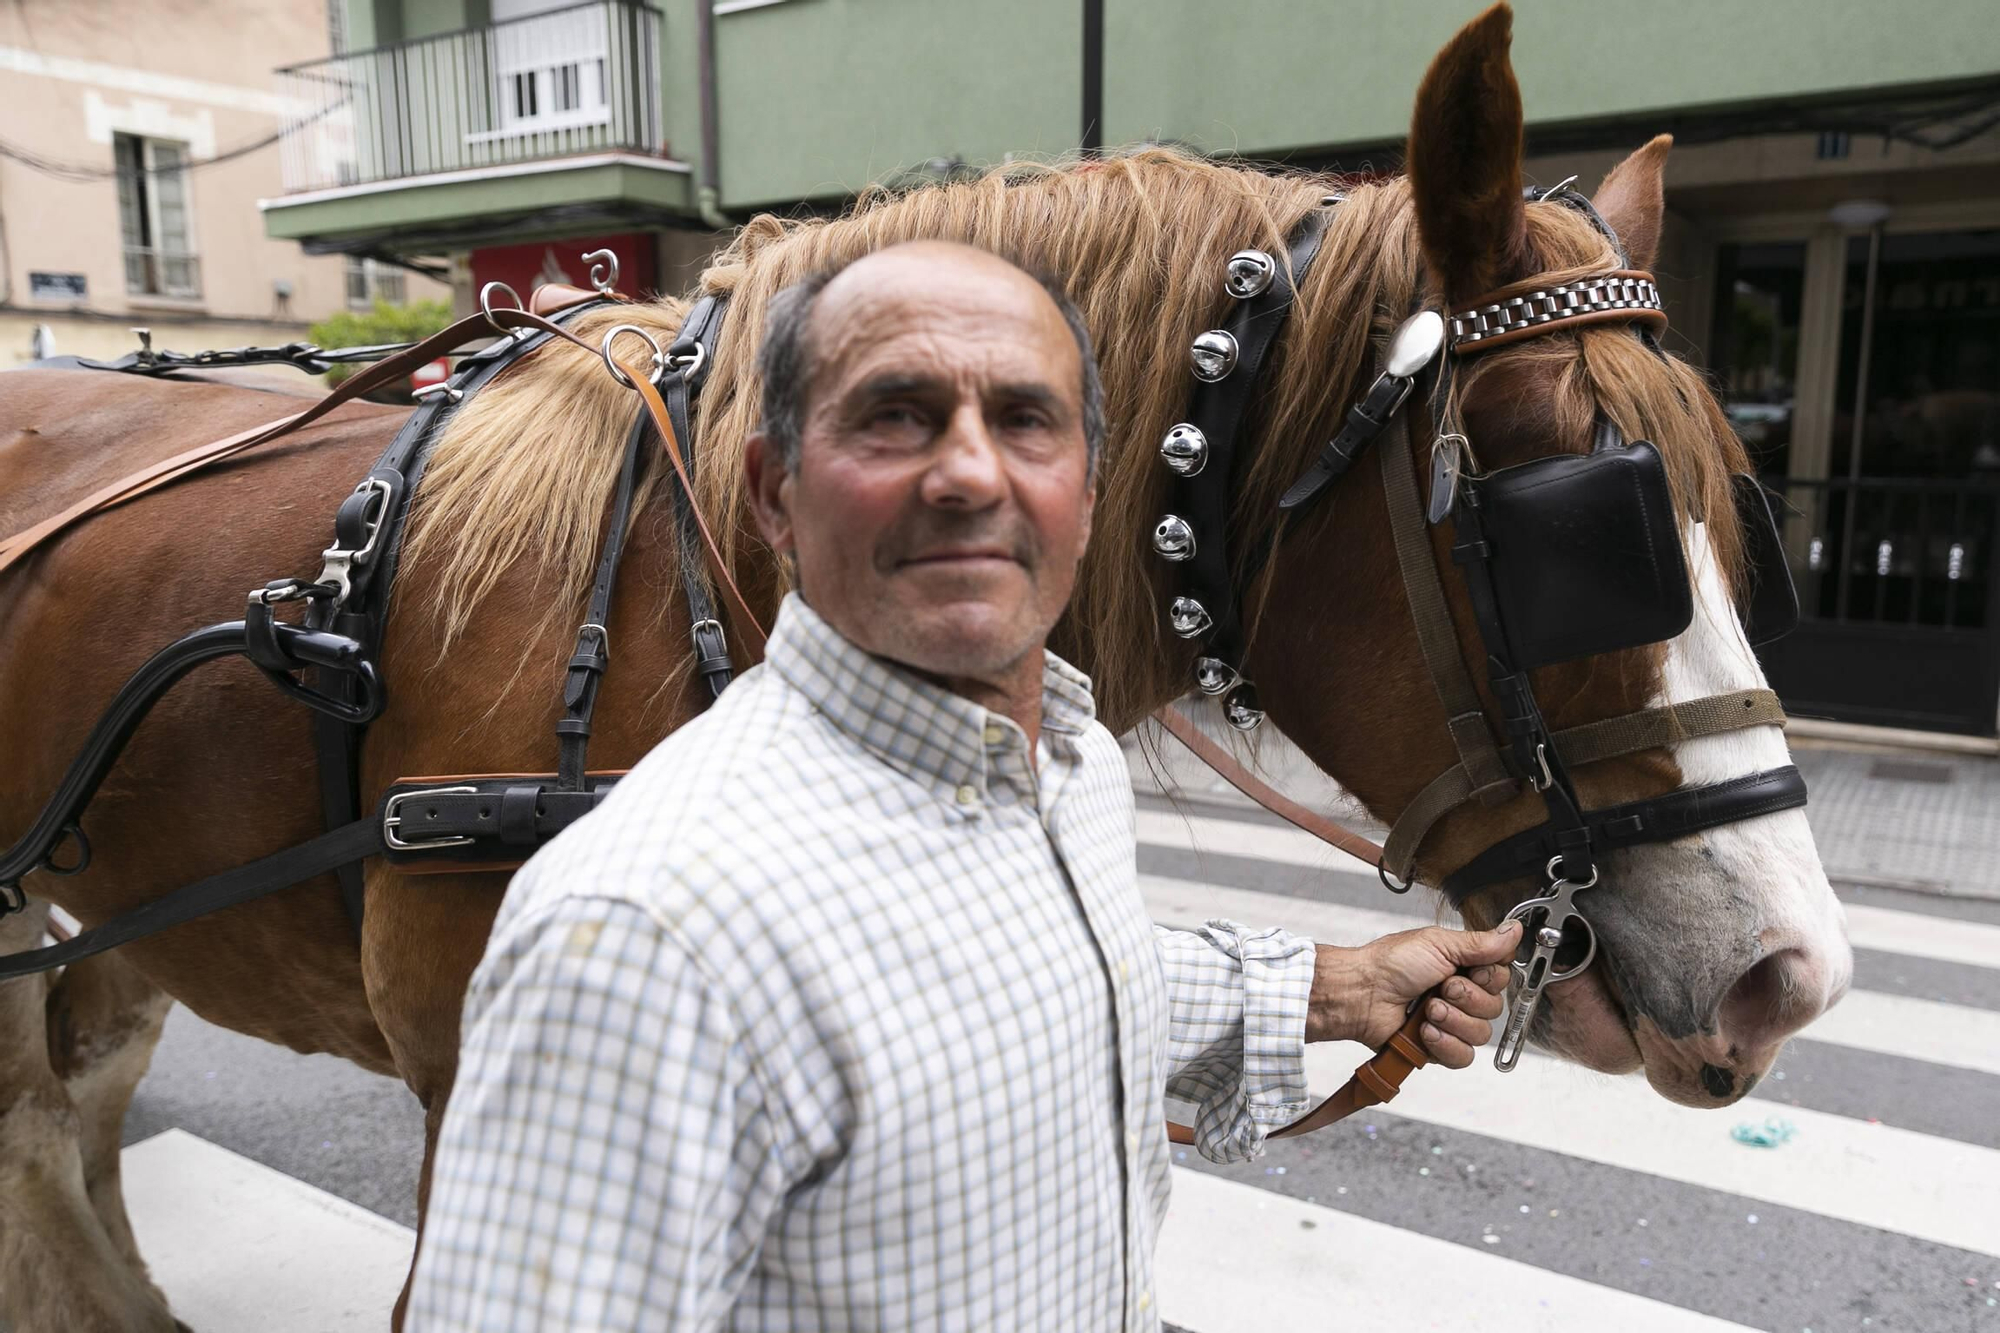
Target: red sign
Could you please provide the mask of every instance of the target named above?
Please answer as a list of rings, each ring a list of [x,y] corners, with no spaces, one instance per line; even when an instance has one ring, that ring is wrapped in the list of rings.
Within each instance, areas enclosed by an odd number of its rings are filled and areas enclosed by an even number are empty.
[[[657,295],[657,250],[654,236],[648,233],[579,237],[476,249],[470,254],[474,291],[495,280],[510,285],[526,303],[541,284],[554,283],[589,289],[591,264],[582,261],[583,253],[607,248],[616,256],[619,272],[615,286],[621,294],[641,299]]]

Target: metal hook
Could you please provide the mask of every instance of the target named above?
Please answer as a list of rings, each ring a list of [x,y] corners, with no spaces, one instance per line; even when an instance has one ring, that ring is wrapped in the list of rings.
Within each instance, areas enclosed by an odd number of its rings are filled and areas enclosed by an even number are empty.
[[[630,333],[639,336],[647,342],[653,353],[651,361],[652,370],[648,377],[650,382],[657,383],[664,373],[666,361],[663,351],[651,332],[635,324],[620,324],[609,329],[604,336],[602,343],[602,357],[611,375],[624,387],[637,390],[636,384],[612,357],[612,347],[617,336],[623,333]]]
[[[513,309],[526,313],[526,307],[517,291],[505,282],[495,281],[486,284],[480,289],[479,308],[489,324],[502,336],[512,336],[517,330],[503,326],[494,319],[494,307],[492,303],[492,296],[496,289],[505,292],[512,300],[513,306],[500,309]]]
[[[594,288],[605,297],[613,297],[620,272],[619,262],[614,252],[606,247],[586,253],[581,256],[581,261],[590,264],[589,280]]]

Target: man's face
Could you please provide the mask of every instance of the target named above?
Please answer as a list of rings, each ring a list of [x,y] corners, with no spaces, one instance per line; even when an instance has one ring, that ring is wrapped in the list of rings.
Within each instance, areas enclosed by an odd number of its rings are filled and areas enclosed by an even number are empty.
[[[958,246],[913,243],[856,262],[827,285],[814,305],[807,341],[813,362],[798,465],[790,471],[753,442],[751,466],[761,525],[775,549],[795,554],[801,594],[822,618],[861,648],[935,676],[991,681],[1033,656],[1036,679],[1043,640],[1067,603],[1088,534],[1093,499],[1082,416],[1080,354],[1059,310],[1033,279],[995,257]]]

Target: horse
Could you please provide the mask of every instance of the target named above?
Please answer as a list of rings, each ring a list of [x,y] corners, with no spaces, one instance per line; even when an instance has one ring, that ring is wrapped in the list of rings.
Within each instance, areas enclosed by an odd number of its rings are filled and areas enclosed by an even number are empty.
[[[1279,539],[1277,501],[1373,376],[1378,351],[1403,317],[1531,278],[1549,284],[1624,266],[1606,236],[1573,208],[1523,199],[1521,101],[1509,58],[1511,13],[1499,4],[1461,30],[1436,56],[1417,93],[1405,177],[1349,181],[1227,164],[1158,146],[864,196],[839,219],[753,219],[702,274],[701,291],[731,298],[693,423],[694,495],[744,600],[720,612],[739,666],[754,658],[787,579],[751,522],[738,459],[759,415],[755,354],[766,301],[786,284],[901,240],[944,237],[992,250],[1059,279],[1084,314],[1101,364],[1111,433],[1099,471],[1095,535],[1051,647],[1093,677],[1100,720],[1122,732],[1186,693],[1196,648],[1161,622],[1172,575],[1148,543],[1171,482],[1154,450],[1187,403],[1189,342],[1224,310],[1223,261],[1245,245],[1282,255],[1299,221],[1341,193],[1248,423],[1230,513],[1240,550],[1277,542],[1245,595],[1246,658],[1270,721],[1378,818],[1392,822],[1456,756],[1398,573],[1382,480],[1359,467]],[[213,1023],[401,1078],[423,1103],[428,1134],[419,1206],[456,1067],[461,1001],[507,881],[503,871],[412,872],[371,860],[359,946],[330,876],[228,909],[44,978],[0,984],[0,1310],[21,1329],[166,1330],[176,1325],[134,1248],[117,1185],[117,1126],[173,997]],[[496,379],[452,416],[418,491],[382,655],[389,700],[362,752],[365,797],[410,774],[542,772],[551,769],[558,689],[604,534],[635,399],[594,357],[554,340]],[[224,614],[268,577],[312,568],[330,514],[402,419],[392,409],[350,404],[305,430],[82,523],[0,579],[0,720],[13,762],[0,771],[0,832],[19,834],[112,691],[157,645]],[[1549,990],[1531,1033],[1540,1047],[1599,1071],[1643,1074],[1660,1094],[1689,1106],[1725,1106],[1748,1092],[1787,1038],[1845,992],[1852,954],[1803,814],[1794,808],[1609,856],[1591,908],[1603,964]],[[1697,606],[1675,639],[1535,670],[1534,688],[1555,728],[1764,683],[1738,614],[1747,576],[1729,486],[1745,458],[1699,372],[1608,324],[1563,330],[1483,354],[1458,377],[1459,418],[1485,469],[1589,449],[1598,418],[1656,444],[1670,475]],[[178,885],[313,836],[321,819],[306,718],[242,662],[230,660],[191,676],[145,722],[89,812],[94,855],[84,874],[26,881],[38,903],[0,926],[0,949],[32,943],[52,902],[92,926]],[[137,467],[269,414],[253,394],[216,386],[32,370],[8,375],[0,401],[0,532],[24,526]],[[613,611],[618,647],[598,704],[592,764],[625,768],[706,704],[689,641],[669,471],[655,459],[640,482]],[[1641,799],[1786,763],[1780,730],[1762,725],[1579,765],[1574,781],[1590,806]],[[1611,170],[1593,200],[1640,269],[1658,249],[1668,140],[1660,137]],[[1439,822],[1416,863],[1427,884],[1544,817],[1542,799],[1524,788],[1508,800],[1464,805]],[[622,322],[670,339],[691,302],[677,297],[581,314],[573,327],[587,343]],[[1441,526],[1431,536],[1461,652],[1479,661],[1476,622]],[[1519,879],[1474,895],[1460,910],[1468,926],[1488,926],[1537,887]],[[1407,435],[1376,441],[1427,464],[1436,423],[1418,403]]]

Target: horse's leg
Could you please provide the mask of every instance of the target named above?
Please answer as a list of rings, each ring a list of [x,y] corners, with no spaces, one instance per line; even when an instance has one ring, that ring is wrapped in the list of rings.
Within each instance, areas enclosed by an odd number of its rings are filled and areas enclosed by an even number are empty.
[[[129,1257],[129,1231],[123,1248],[109,1235],[92,1201],[86,1175],[82,1119],[52,1064],[48,1040],[49,981],[33,976],[0,984],[0,1315],[18,1331],[58,1329],[89,1333],[172,1333],[177,1327],[161,1294]],[[38,946],[47,921],[46,905],[0,920],[0,954]]]
[[[147,1272],[133,1236],[122,1193],[121,1152],[123,1123],[135,1090],[147,1070],[172,1001],[113,952],[87,959],[66,969],[50,993],[47,1006],[49,1056],[53,1071],[62,1081],[79,1118],[79,1143],[87,1193],[110,1242],[141,1275]]]

